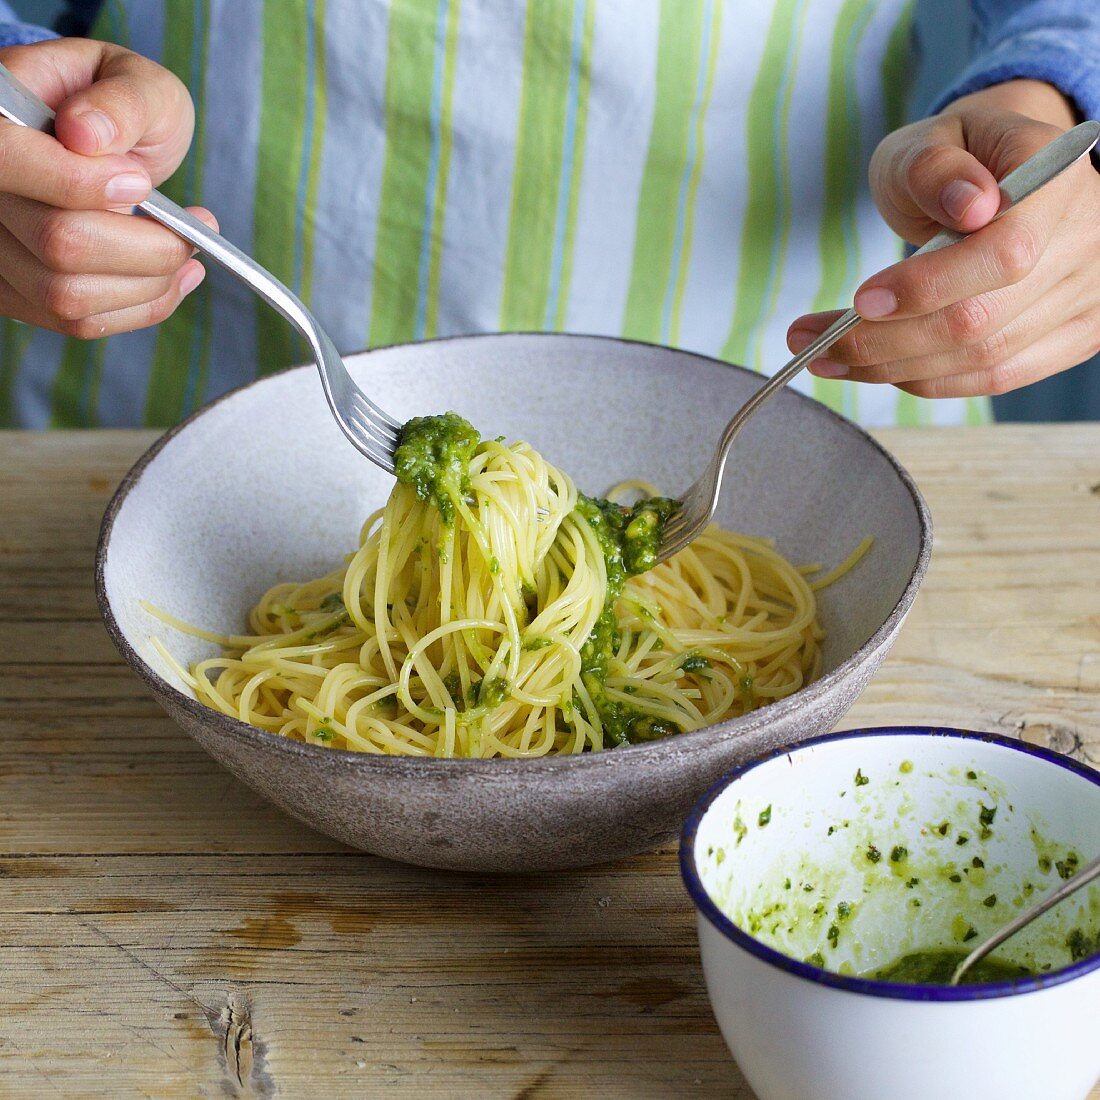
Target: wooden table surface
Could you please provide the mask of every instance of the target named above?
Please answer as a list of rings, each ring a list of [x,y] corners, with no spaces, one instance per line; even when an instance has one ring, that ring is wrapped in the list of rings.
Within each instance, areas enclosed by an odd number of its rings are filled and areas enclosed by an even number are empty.
[[[557,875],[493,877],[417,870],[353,852],[284,816],[224,772],[165,717],[115,653],[99,621],[92,587],[92,559],[100,515],[118,479],[153,437],[146,432],[0,434],[0,1093],[4,1096],[332,1096],[351,1095],[751,1097],[712,1021],[699,966],[693,918],[671,848],[608,866]],[[1100,763],[1100,426],[883,431],[880,437],[912,471],[929,501],[937,530],[932,566],[899,643],[843,726],[914,722],[995,730]]]

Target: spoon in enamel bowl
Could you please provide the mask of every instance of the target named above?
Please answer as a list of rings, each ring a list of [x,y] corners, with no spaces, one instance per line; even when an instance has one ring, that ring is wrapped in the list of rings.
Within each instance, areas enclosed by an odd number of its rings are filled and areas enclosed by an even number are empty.
[[[957,966],[948,985],[957,985],[965,973],[976,963],[1037,918],[1082,888],[1100,877],[1100,856],[1085,866],[1072,877],[988,937],[968,954]]]

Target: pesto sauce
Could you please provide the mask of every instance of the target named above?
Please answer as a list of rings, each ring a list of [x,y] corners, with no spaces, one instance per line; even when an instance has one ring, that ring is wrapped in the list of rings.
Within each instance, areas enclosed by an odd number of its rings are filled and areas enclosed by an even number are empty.
[[[647,571],[655,565],[665,523],[678,506],[678,502],[665,498],[646,498],[629,508],[608,501],[579,494],[576,510],[593,528],[605,559],[607,593],[604,606],[592,632],[581,649],[581,675],[584,686],[599,714],[607,743],[615,746],[647,742],[683,732],[680,726],[654,717],[635,707],[608,697],[605,686],[610,659],[622,639],[614,610],[629,576]]]
[[[462,499],[469,490],[469,464],[480,442],[480,435],[466,420],[451,411],[442,414],[411,419],[401,428],[394,458],[396,480],[412,487],[421,500],[432,503],[438,508],[445,524],[453,525],[456,500]]]
[[[885,966],[870,972],[864,976],[877,980],[911,984],[948,985],[957,967],[967,956],[967,950],[947,948],[913,952],[900,957]],[[988,956],[977,962],[964,973],[959,984],[964,985],[1017,980],[1034,975],[1027,967]]]
[[[455,704],[456,712],[465,713],[471,710],[485,710],[494,709],[502,704],[509,696],[509,682],[504,677],[493,677],[487,680],[479,679],[471,682],[465,696],[462,694],[460,677],[455,671],[443,678],[444,685]]]
[[[656,564],[664,526],[680,503],[664,497],[644,498],[629,508],[605,500],[578,495],[576,510],[594,529],[606,563],[607,593],[603,609],[581,651],[581,678],[600,716],[608,745],[653,741],[683,731],[677,724],[657,719],[635,707],[609,699],[604,687],[611,656],[621,640],[614,609],[629,576],[649,571]],[[413,418],[402,427],[394,459],[396,480],[412,487],[420,500],[436,505],[446,525],[453,526],[456,504],[469,494],[469,466],[480,442],[480,434],[464,419],[452,411],[437,415]],[[477,697],[467,701],[473,706],[495,707],[505,698],[507,685],[494,679],[488,686],[476,685]],[[681,667],[692,673],[710,665],[705,658],[689,655]],[[548,639],[531,638],[524,642],[524,648],[534,650],[550,643]],[[538,609],[529,607],[531,619]]]
[[[1100,954],[1100,929],[1091,936],[1079,928],[1075,928],[1068,933],[1065,941],[1073,963],[1089,957],[1094,954]]]

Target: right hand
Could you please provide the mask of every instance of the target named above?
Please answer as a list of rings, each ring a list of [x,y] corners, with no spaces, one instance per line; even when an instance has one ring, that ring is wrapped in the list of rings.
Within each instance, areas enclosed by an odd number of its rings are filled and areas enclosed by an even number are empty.
[[[189,147],[194,125],[193,107],[186,88],[173,74],[151,61],[115,45],[84,39],[62,39],[0,50],[0,61],[56,111],[55,138],[0,119],[0,315],[87,340],[161,323],[200,282],[205,273],[191,246],[152,220],[129,212],[177,168]],[[189,210],[213,229],[219,228],[211,212],[194,206]]]

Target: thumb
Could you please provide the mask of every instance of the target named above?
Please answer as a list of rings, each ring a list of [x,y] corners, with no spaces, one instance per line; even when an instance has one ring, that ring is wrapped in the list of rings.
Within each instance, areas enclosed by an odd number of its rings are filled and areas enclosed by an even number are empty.
[[[171,72],[141,56],[122,49],[105,47],[89,84],[67,97],[56,109],[55,136],[71,151],[88,156],[129,153],[139,161],[156,186],[180,164],[190,143],[194,122],[193,108],[186,88]]]
[[[870,175],[872,192],[885,219],[900,236],[913,243],[922,244],[943,227],[970,233],[987,224],[1000,210],[1001,197],[997,180],[988,169],[964,147],[964,132],[958,120],[947,115],[902,128],[889,136],[879,145],[872,159]]]

